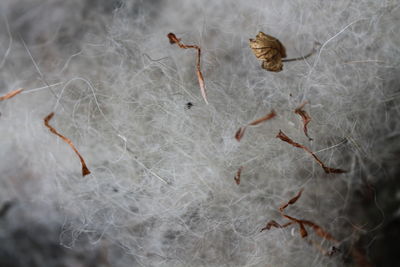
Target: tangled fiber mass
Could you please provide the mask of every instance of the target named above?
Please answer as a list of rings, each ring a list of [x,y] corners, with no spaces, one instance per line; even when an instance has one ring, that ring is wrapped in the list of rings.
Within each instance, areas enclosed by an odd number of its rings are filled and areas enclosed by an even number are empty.
[[[400,221],[400,186],[398,182],[400,146],[400,5],[398,1],[348,0],[329,1],[313,0],[267,1],[123,0],[1,0],[0,5],[0,97],[0,160],[0,266],[301,266],[395,266],[395,244],[385,243],[390,232],[393,240]],[[261,31],[276,38],[285,46],[287,57],[301,59],[283,63],[282,71],[270,72],[262,68],[249,46],[249,41]],[[195,68],[200,63],[195,49],[182,49],[170,43],[166,35],[172,32],[185,44],[201,48],[201,72]],[[304,145],[308,153],[283,141],[282,133],[294,143]],[[284,219],[277,208],[288,202]],[[51,130],[43,121],[52,111]],[[301,58],[313,49],[315,43],[321,44],[313,55]],[[80,159],[91,173],[83,177]],[[324,168],[342,170],[343,173],[326,172]],[[302,192],[295,205],[292,198],[298,192]],[[261,231],[272,220],[274,228]],[[308,226],[306,237],[300,226]],[[291,221],[287,227],[276,227]],[[249,125],[244,136],[244,125]]]

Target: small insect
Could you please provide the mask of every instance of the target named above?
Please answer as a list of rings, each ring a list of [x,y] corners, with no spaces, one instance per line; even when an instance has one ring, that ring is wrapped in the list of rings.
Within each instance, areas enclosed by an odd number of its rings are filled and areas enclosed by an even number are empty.
[[[194,104],[191,102],[187,102],[185,106],[187,110],[188,109],[191,109],[192,108]]]

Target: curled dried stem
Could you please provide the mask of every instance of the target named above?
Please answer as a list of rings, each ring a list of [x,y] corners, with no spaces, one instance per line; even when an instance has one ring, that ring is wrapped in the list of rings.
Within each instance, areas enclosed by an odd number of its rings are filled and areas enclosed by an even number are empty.
[[[77,155],[79,157],[82,167],[82,175],[85,176],[89,174],[90,174],[90,172],[83,158],[74,145],[71,140],[57,132],[55,128],[52,127],[49,123],[49,122],[52,118],[54,116],[54,112],[52,112],[44,118],[44,123],[45,125],[51,132],[59,137],[70,146]]]
[[[297,108],[296,108],[294,112],[300,116],[302,120],[303,124],[303,129],[304,133],[310,141],[313,140],[308,134],[308,130],[307,126],[311,120],[311,118],[308,113],[304,110],[303,111],[303,107],[308,103],[306,102],[305,101],[302,105]]]
[[[295,224],[299,225],[299,233],[302,238],[309,236],[307,231],[306,226],[312,228],[315,234],[326,240],[328,240],[336,244],[340,243],[330,234],[321,227],[312,221],[300,219],[290,216],[284,213],[284,209],[290,205],[294,204],[302,195],[303,189],[301,189],[297,194],[297,195],[292,198],[286,203],[279,207],[280,215],[289,220],[289,222],[283,225],[280,224],[273,220],[269,221],[265,227],[261,229],[261,232],[265,230],[269,230],[273,227],[278,228],[284,228],[290,225]],[[329,253],[320,247],[316,247],[324,254],[330,256],[338,250],[334,247],[332,247],[336,250]]]
[[[326,173],[336,173],[340,174],[341,173],[345,173],[346,171],[341,169],[337,169],[328,167],[308,148],[296,142],[295,142],[286,135],[280,130],[277,136],[275,136],[283,141],[288,143],[295,147],[301,148],[302,149],[311,155],[315,160],[323,169],[325,172]]]
[[[166,36],[169,38],[169,42],[172,44],[177,44],[180,48],[185,49],[190,49],[188,48],[196,49],[197,51],[196,76],[197,75],[198,80],[202,96],[207,105],[208,104],[207,95],[205,85],[204,78],[201,71],[201,49],[199,46],[195,45],[186,45],[182,43],[181,43],[180,39],[176,37],[175,33],[170,33]]]
[[[273,110],[271,110],[271,112],[262,117],[251,122],[245,126],[239,128],[235,134],[235,139],[239,142],[243,136],[247,127],[250,126],[255,126],[261,123],[269,120],[275,117],[276,116],[276,112]]]

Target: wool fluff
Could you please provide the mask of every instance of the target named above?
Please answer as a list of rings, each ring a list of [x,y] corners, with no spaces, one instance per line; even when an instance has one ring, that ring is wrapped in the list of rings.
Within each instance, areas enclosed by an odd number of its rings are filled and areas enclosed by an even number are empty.
[[[0,96],[19,88],[26,88],[22,93],[0,103],[0,204],[4,208],[0,220],[0,266],[351,266],[378,262],[379,258],[370,248],[389,216],[381,206],[373,185],[391,183],[397,172],[400,147],[399,98],[400,6],[397,0],[350,0],[327,1],[315,0],[273,0],[269,1],[153,0],[1,0],[0,8]],[[312,56],[301,60],[284,63],[282,72],[266,72],[249,47],[249,38],[255,38],[259,30],[278,38],[286,48],[289,59],[309,54],[316,42],[321,44]],[[298,225],[260,232],[269,220],[274,220],[281,224],[288,222],[278,211],[278,207],[296,195],[303,188],[303,195],[285,210],[288,215],[314,222],[338,240],[338,244],[320,237],[312,228],[307,227],[308,237],[301,238]],[[208,106],[202,99],[196,74],[196,49],[182,49],[168,41],[168,32],[173,32],[185,44],[201,46],[201,66],[208,95]],[[326,174],[310,154],[275,137],[280,130],[297,142],[310,148],[327,166],[347,170],[345,174]],[[91,175],[82,178],[80,160],[69,145],[46,128],[43,120],[50,112],[56,112],[49,124],[72,141],[87,163]],[[240,127],[267,114],[272,110],[278,114],[275,118],[247,129],[240,143],[233,136]],[[301,117],[293,111],[306,101],[304,108],[312,119],[307,128],[312,142],[304,135]],[[240,186],[233,179],[239,166],[243,166]],[[334,247],[340,250],[330,256],[324,255]]]

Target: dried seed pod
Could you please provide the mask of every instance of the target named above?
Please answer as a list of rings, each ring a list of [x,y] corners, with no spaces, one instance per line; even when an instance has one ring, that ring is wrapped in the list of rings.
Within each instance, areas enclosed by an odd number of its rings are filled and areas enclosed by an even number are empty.
[[[282,62],[282,58],[286,58],[286,53],[285,48],[279,40],[273,37],[262,32],[259,32],[256,37],[256,39],[250,39],[250,44],[249,42],[250,47],[255,55],[258,59],[263,60],[262,67],[263,68],[270,71],[278,72],[282,70],[283,66]]]

